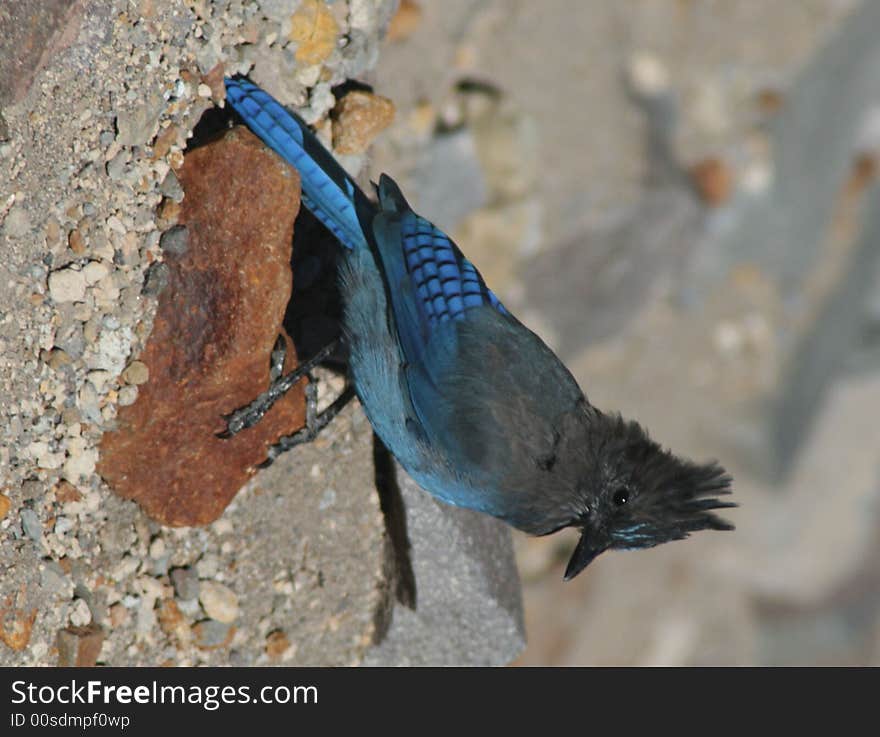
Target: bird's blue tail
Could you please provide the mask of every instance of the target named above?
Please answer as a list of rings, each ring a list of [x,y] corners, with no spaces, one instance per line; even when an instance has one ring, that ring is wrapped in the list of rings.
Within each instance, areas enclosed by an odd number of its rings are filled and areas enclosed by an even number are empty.
[[[299,171],[302,182],[302,198],[305,205],[333,234],[348,249],[364,248],[366,241],[358,217],[358,205],[369,201],[347,173],[323,146],[300,118],[286,109],[270,95],[246,79],[225,78],[226,99],[246,124],[269,146]]]

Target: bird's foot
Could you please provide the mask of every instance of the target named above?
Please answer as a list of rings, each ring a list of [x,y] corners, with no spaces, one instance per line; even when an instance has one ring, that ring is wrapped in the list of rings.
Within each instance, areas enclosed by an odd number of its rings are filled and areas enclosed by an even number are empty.
[[[279,455],[299,445],[311,442],[317,438],[320,433],[339,413],[355,395],[354,388],[348,383],[338,397],[325,409],[320,414],[317,410],[317,391],[315,382],[311,380],[306,388],[306,426],[292,435],[282,437],[273,445],[269,448],[266,459],[257,466],[262,469],[270,466]]]
[[[279,335],[272,352],[270,362],[270,386],[253,401],[229,414],[224,416],[228,427],[216,435],[221,438],[230,438],[245,429],[256,425],[279,399],[314,368],[326,359],[335,348],[338,341],[334,340],[320,350],[311,358],[286,375],[282,375],[284,361],[286,356],[286,345],[283,337]]]

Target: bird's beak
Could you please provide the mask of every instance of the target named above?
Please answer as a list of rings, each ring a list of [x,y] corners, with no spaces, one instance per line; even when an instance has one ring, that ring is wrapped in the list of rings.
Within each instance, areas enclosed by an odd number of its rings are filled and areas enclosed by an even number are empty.
[[[596,539],[595,535],[588,534],[587,532],[582,532],[581,537],[567,566],[564,576],[564,581],[569,581],[582,571],[592,560],[607,549],[609,545]]]

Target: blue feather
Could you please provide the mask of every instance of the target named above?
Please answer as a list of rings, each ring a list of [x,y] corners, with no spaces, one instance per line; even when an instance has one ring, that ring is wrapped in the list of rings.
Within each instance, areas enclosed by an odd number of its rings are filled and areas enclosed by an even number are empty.
[[[357,216],[356,197],[365,197],[355,183],[321,144],[300,118],[287,110],[271,96],[246,79],[225,79],[227,100],[249,128],[277,153],[298,170],[301,176],[303,203],[331,232],[347,248],[354,249],[366,246],[363,231]]]

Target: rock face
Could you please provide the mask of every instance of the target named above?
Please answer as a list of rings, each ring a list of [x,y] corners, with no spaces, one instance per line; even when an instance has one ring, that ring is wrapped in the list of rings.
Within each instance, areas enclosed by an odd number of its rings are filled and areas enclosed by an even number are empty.
[[[0,106],[11,100],[16,101],[28,88],[40,66],[41,59],[53,46],[56,50],[70,43],[70,33],[65,33],[66,27],[77,8],[74,0],[44,0],[40,3],[5,3],[0,10],[0,85]]]
[[[137,501],[150,516],[167,525],[203,525],[216,519],[266,455],[267,445],[301,427],[304,421],[303,386],[297,387],[278,403],[256,427],[225,441],[214,434],[224,429],[222,416],[247,403],[268,386],[269,355],[278,336],[291,290],[290,260],[293,226],[299,203],[299,176],[243,128],[236,128],[221,138],[187,154],[178,176],[185,192],[178,225],[167,233],[174,246],[164,249],[169,281],[162,292],[152,334],[141,359],[150,377],[133,405],[120,408],[117,430],[103,436],[99,472],[120,496]],[[288,370],[295,354],[288,337]]]

